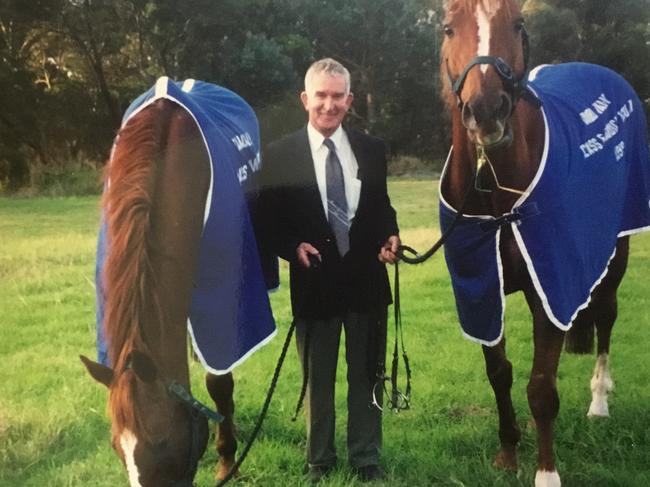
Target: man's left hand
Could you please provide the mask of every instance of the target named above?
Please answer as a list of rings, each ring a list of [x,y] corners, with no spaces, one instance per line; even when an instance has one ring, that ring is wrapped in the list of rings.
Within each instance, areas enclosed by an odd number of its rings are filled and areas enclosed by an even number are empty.
[[[395,235],[391,235],[387,240],[382,247],[378,256],[379,261],[383,263],[388,263],[393,264],[398,260],[397,251],[401,243],[399,236]]]

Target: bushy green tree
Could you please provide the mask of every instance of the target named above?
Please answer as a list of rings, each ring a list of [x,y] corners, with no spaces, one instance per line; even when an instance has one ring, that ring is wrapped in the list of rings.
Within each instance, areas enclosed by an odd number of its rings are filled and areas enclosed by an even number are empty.
[[[534,63],[563,62],[575,60],[604,65],[622,74],[635,88],[642,99],[650,99],[650,39],[648,27],[650,23],[650,0],[528,0],[523,7],[531,37],[532,55]]]

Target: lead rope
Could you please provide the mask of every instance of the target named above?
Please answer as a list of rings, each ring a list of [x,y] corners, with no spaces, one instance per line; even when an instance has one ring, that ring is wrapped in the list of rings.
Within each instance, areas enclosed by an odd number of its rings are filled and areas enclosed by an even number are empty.
[[[386,377],[384,368],[380,367],[377,374],[377,381],[373,389],[372,405],[382,410],[377,398],[377,387],[389,379],[391,383],[390,408],[395,412],[410,409],[411,391],[411,378],[412,374],[408,357],[404,344],[403,333],[403,327],[401,317],[401,308],[399,274],[399,265],[396,261],[394,280],[394,305],[395,339],[390,378]],[[451,234],[462,217],[471,193],[475,185],[469,183],[460,207],[451,223],[441,236],[424,254],[420,254],[410,246],[400,245],[397,253],[400,260],[412,265],[423,263],[436,253],[442,246]],[[399,389],[397,383],[399,364],[399,343],[400,339],[402,354],[406,375],[406,388],[403,394]],[[414,257],[406,256],[405,252],[411,253]],[[476,180],[477,169],[472,179]]]
[[[390,406],[393,411],[397,412],[410,409],[411,389],[411,369],[404,343],[402,322],[401,317],[401,311],[399,285],[399,266],[396,261],[395,265],[394,284],[395,288],[394,299],[394,308],[395,338],[391,371],[391,383]],[[398,388],[397,381],[399,364],[398,345],[398,341],[401,342],[401,348],[407,380],[404,394]]]
[[[296,421],[302,408],[308,385],[309,379],[309,351],[311,339],[310,333],[311,325],[308,321],[306,329],[302,356],[303,372],[303,379],[299,398],[296,405],[294,415],[291,419],[292,423]]]
[[[217,482],[216,487],[221,487],[231,480],[245,459],[253,444],[260,430],[267,413],[279,376],[295,327],[295,321],[292,321],[273,375],[266,398],[254,429],[244,449],[239,457],[231,468],[228,473],[221,481]]]
[[[467,188],[460,207],[450,225],[442,234],[440,238],[423,254],[419,254],[416,250],[409,246],[405,245],[400,245],[397,252],[398,258],[408,264],[413,265],[423,263],[436,253],[442,246],[451,234],[462,217],[471,193],[474,188],[475,184],[469,184]],[[406,252],[413,254],[413,258],[404,254]],[[479,171],[476,171],[472,179],[476,180],[476,175]]]

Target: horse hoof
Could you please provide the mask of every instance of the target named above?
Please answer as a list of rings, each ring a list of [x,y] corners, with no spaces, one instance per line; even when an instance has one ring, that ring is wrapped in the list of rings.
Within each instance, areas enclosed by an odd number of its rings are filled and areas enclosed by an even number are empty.
[[[535,481],[535,487],[561,487],[561,481],[559,475],[556,470],[550,471],[538,470],[536,474]]]
[[[587,417],[591,419],[608,418],[610,417],[609,413],[607,409],[604,409],[590,408],[587,414]]]
[[[493,463],[493,467],[502,470],[516,472],[518,468],[517,461],[516,453],[507,451],[502,449],[497,455]]]
[[[587,415],[589,418],[602,417],[609,417],[609,411],[607,397],[606,395],[601,395],[593,398],[588,411]]]

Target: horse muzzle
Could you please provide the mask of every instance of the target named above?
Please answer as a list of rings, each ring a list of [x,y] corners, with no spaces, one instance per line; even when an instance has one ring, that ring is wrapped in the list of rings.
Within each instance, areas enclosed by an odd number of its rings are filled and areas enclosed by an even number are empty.
[[[486,147],[491,147],[504,144],[512,140],[512,135],[509,120],[513,106],[513,101],[510,95],[502,90],[490,95],[481,95],[475,96],[463,104],[461,114],[462,123],[467,130],[469,138],[474,144]]]

